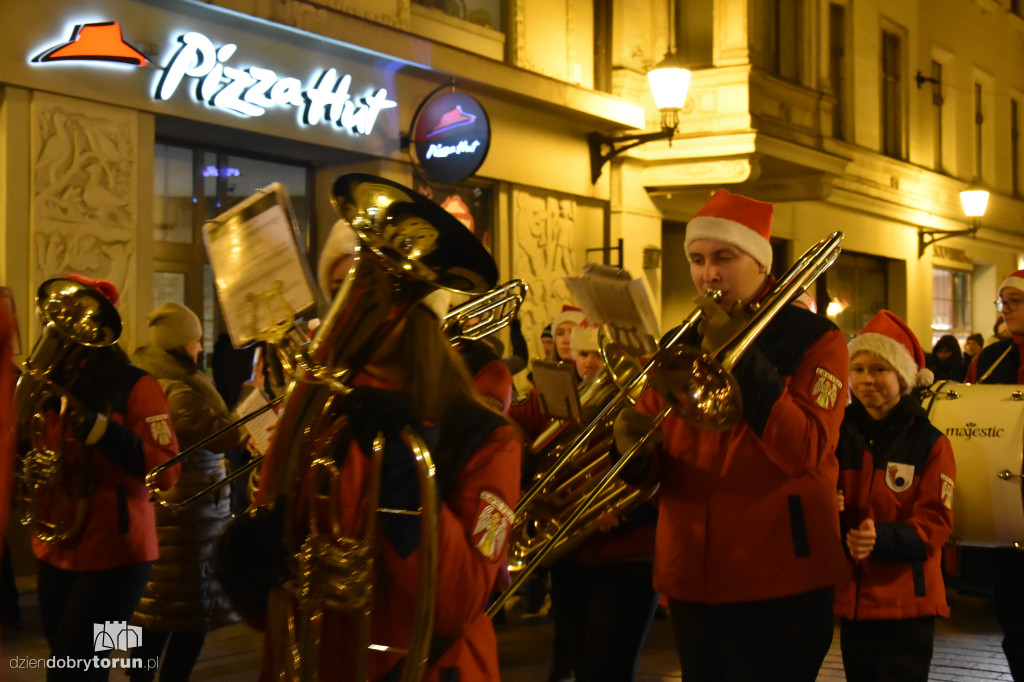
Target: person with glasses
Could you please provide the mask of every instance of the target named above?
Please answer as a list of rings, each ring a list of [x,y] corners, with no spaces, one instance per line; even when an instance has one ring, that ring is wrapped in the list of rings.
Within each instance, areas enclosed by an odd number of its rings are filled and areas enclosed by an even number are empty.
[[[1024,281],[1024,268],[1010,274],[1001,282],[995,303],[1010,336],[985,347],[973,361],[967,373],[966,383],[1009,384],[1024,384]],[[1015,680],[1024,680],[1024,578],[1024,553],[1007,547],[988,550],[972,550],[990,552],[993,566],[993,592],[996,615],[1004,634],[1002,645],[1011,672]]]

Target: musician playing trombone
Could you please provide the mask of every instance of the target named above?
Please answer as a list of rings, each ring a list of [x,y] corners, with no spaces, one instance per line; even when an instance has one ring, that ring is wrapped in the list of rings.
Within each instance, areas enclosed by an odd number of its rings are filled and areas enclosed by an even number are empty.
[[[698,427],[671,413],[625,473],[632,481],[647,484],[660,480],[658,525],[655,545],[654,588],[667,598],[683,677],[687,682],[780,679],[795,682],[813,682],[832,641],[832,595],[843,561],[836,494],[838,468],[834,453],[844,412],[849,356],[843,335],[831,322],[795,305],[784,305],[731,369],[742,394],[742,411],[736,423],[722,432]],[[703,323],[686,331],[681,342],[714,355],[748,323],[748,305],[765,299],[772,288],[770,230],[774,205],[719,190],[698,210],[686,228],[685,245],[692,278],[699,291],[719,290],[722,297],[699,296],[696,303],[704,310]],[[616,450],[624,454],[653,426],[652,416],[663,410],[672,382],[654,374],[650,382],[659,390],[647,390],[634,408],[621,411],[615,423]]]

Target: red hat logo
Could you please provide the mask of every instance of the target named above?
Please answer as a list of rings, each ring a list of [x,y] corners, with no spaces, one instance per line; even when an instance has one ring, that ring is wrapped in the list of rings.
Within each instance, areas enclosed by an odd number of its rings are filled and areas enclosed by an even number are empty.
[[[467,113],[463,111],[461,105],[457,105],[440,117],[438,123],[431,132],[427,133],[426,137],[430,137],[450,129],[471,124],[477,119],[476,115]]]
[[[70,41],[50,49],[33,58],[33,62],[65,61],[70,60],[115,62],[139,66],[148,65],[148,60],[144,54],[123,40],[120,25],[116,22],[105,22],[75,26]]]

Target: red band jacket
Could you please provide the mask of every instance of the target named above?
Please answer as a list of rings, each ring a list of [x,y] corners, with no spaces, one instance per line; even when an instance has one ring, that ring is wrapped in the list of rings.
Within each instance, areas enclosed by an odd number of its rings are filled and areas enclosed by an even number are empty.
[[[134,366],[110,361],[105,355],[102,362],[91,359],[76,390],[104,409],[108,422],[102,436],[94,445],[86,446],[74,436],[70,423],[60,434],[55,413],[48,412],[48,444],[52,449],[62,440],[69,471],[85,472],[88,507],[85,527],[79,538],[66,546],[58,546],[33,538],[33,549],[37,558],[58,568],[74,571],[102,570],[156,559],[158,555],[154,507],[144,481],[146,473],[178,454],[178,443],[170,421],[165,395],[157,380]],[[77,505],[81,494],[72,475],[69,487],[56,490],[43,489],[39,495],[37,518],[46,519],[66,518]],[[169,490],[177,482],[180,466],[176,465],[161,473],[156,482],[160,489]]]
[[[856,398],[847,409],[837,453],[840,469],[840,488],[844,493],[845,509],[841,516],[843,535],[869,517],[874,520],[877,536],[872,553],[860,562],[850,563],[836,594],[835,611],[839,617],[858,620],[897,619],[949,615],[941,567],[941,549],[952,532],[955,460],[949,439],[929,423],[922,408],[911,398],[905,396],[887,417],[875,422]]]
[[[467,411],[455,439],[461,446],[452,471],[438,466],[440,505],[437,582],[434,604],[434,629],[431,661],[423,680],[490,681],[500,679],[495,629],[485,611],[498,572],[507,562],[507,540],[518,496],[522,441],[518,431],[496,414],[477,407]],[[401,647],[407,647],[413,627],[414,604],[420,589],[419,517],[406,517],[389,522],[387,514],[381,514],[377,533],[385,539],[377,546],[370,642]],[[365,526],[367,515],[363,497],[371,466],[354,440],[339,468],[338,491],[340,528],[350,534]],[[328,611],[323,624],[323,645],[319,648],[321,680],[350,680],[356,640],[351,619]],[[398,654],[373,652],[369,657],[370,679],[388,679],[402,662]],[[266,644],[260,679],[271,680],[276,666],[270,659],[273,653]],[[357,382],[381,387],[380,382],[363,374]]]
[[[526,402],[510,407],[509,414],[532,441],[532,446],[525,455],[524,488],[529,488],[537,478],[555,464],[553,453],[562,454],[589,423],[585,415],[581,424],[568,420],[552,419],[546,412],[538,391],[533,387]],[[597,533],[584,540],[566,556],[570,560],[585,562],[632,561],[651,561],[653,555],[656,514],[654,504],[648,500],[631,510],[609,532]],[[600,402],[589,406],[591,419],[605,403]],[[593,475],[603,475],[603,470],[595,469]],[[583,414],[589,414],[586,405]],[[600,442],[597,436],[591,442]],[[570,463],[568,471],[574,469]],[[582,495],[578,503],[587,496]]]
[[[701,430],[673,413],[659,426],[666,436],[643,469],[632,477],[637,482],[661,481],[655,551],[654,587],[669,599],[712,604],[734,603],[776,598],[836,585],[843,562],[836,497],[838,467],[834,454],[844,410],[849,361],[845,338],[829,321],[795,306],[784,306],[732,369],[742,391],[743,411],[737,424],[725,431]],[[665,399],[654,390],[646,390],[636,409],[655,416],[665,407]],[[681,341],[699,348],[701,338],[692,328]]]

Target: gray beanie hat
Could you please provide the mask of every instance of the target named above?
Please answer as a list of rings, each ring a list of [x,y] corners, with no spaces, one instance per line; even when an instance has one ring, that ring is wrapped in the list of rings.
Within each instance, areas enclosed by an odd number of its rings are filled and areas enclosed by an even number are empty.
[[[202,338],[202,325],[197,315],[187,307],[175,302],[165,302],[149,314],[147,318],[149,329],[150,345],[165,350],[169,350],[181,347],[188,343]]]

